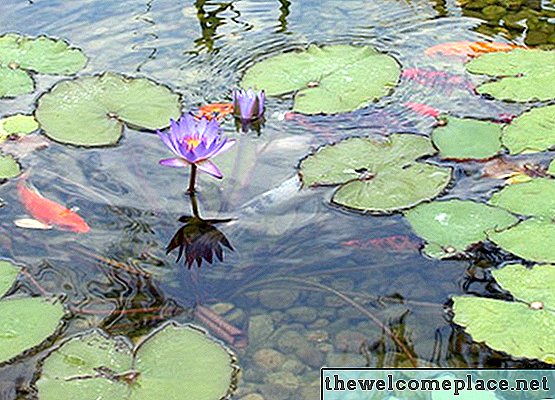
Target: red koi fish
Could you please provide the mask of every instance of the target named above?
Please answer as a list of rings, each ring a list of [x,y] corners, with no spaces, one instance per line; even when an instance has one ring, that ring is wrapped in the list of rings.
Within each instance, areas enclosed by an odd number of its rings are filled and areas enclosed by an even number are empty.
[[[402,76],[404,78],[415,82],[419,84],[433,88],[448,89],[458,89],[467,90],[474,93],[475,88],[472,82],[464,76],[450,73],[445,71],[428,70],[417,68],[410,68],[403,71]]]
[[[370,247],[384,251],[388,250],[403,251],[410,251],[419,249],[420,245],[409,238],[409,237],[401,235],[395,235],[391,236],[364,240],[360,240],[356,239],[343,242],[341,244],[349,247],[366,248]]]
[[[441,114],[439,110],[432,107],[426,104],[420,103],[408,102],[404,104],[407,108],[409,108],[420,115],[425,116],[432,117],[437,119]]]
[[[24,177],[17,183],[17,188],[20,200],[29,214],[33,217],[34,221],[29,219],[20,220],[16,221],[16,225],[23,227],[31,227],[37,229],[48,229],[53,226],[63,230],[79,233],[87,233],[90,229],[87,223],[75,212],[57,203],[42,196],[35,188],[31,187],[25,182]]]

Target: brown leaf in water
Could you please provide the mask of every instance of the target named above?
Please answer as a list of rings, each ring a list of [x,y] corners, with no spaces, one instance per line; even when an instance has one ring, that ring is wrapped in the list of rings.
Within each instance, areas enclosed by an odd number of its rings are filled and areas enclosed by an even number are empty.
[[[27,156],[35,151],[43,149],[49,146],[49,142],[44,136],[40,135],[32,134],[34,135],[28,135],[11,139],[8,140],[0,144],[0,149],[3,153],[10,154],[19,159],[23,158]]]

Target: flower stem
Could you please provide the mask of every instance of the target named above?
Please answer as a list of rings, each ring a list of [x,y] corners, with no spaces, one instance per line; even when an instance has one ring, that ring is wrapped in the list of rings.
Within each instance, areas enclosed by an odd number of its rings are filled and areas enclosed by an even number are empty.
[[[198,204],[197,198],[195,193],[189,193],[191,201],[193,216],[199,218],[200,218]]]
[[[191,169],[189,185],[187,192],[188,194],[192,194],[195,193],[195,186],[196,180],[197,166],[194,164],[191,165]]]

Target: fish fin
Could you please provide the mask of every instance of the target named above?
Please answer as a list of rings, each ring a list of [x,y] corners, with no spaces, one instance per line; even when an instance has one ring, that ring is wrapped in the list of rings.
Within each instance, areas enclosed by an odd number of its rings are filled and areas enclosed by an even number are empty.
[[[80,210],[80,208],[76,206],[74,206],[69,209],[69,210],[74,213],[78,213]]]
[[[14,220],[14,222],[15,226],[21,228],[27,229],[48,230],[53,228],[49,225],[41,222],[35,219],[29,218],[22,218],[20,219]]]

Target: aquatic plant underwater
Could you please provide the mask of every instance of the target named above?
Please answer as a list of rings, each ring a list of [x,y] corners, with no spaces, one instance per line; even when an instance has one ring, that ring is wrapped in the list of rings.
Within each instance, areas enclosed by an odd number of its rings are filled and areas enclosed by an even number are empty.
[[[452,58],[458,65],[457,73],[427,66],[405,67],[403,54],[376,46],[374,41],[352,44],[321,41],[257,56],[241,67],[234,85],[208,94],[193,107],[171,80],[155,80],[138,73],[82,71],[89,59],[82,50],[64,40],[7,33],[0,36],[0,101],[9,101],[37,92],[32,113],[11,112],[0,118],[0,179],[3,187],[0,213],[20,204],[27,215],[0,224],[0,306],[0,369],[24,362],[33,373],[28,387],[10,386],[10,394],[35,396],[40,400],[80,398],[85,392],[111,399],[184,398],[213,400],[262,392],[269,399],[280,381],[294,381],[291,371],[306,370],[308,386],[312,370],[324,366],[469,366],[476,361],[442,358],[442,332],[437,332],[431,356],[423,360],[406,321],[413,317],[409,311],[385,308],[413,303],[419,307],[446,310],[454,332],[448,343],[450,353],[486,354],[496,362],[528,366],[552,366],[555,362],[553,287],[555,283],[555,164],[551,151],[555,146],[555,51],[496,41],[456,41],[433,44],[421,51],[423,59]],[[334,279],[347,271],[369,273],[359,258],[377,257],[384,253],[419,256],[438,266],[462,260],[472,264],[465,273],[464,293],[436,303],[414,300],[392,291],[390,296],[373,295],[371,289]],[[68,177],[63,181],[94,196],[101,204],[80,210],[70,206],[72,196],[55,199],[56,188],[44,185],[44,165],[29,161],[35,153],[64,162],[64,152],[46,148],[64,149],[70,154],[91,154],[84,163],[87,174],[114,188],[111,198]],[[285,142],[281,150],[300,146],[297,165],[287,160],[295,175],[257,196],[257,155],[265,149],[268,125],[299,126],[318,139],[311,142]],[[102,167],[116,171],[144,159],[150,164],[137,191],[147,193],[153,181],[167,202],[145,206],[151,213],[116,204],[126,191],[102,174]],[[100,268],[83,276],[93,293],[101,293],[112,302],[80,297],[70,274],[58,285],[49,283],[50,259],[62,251],[71,262]],[[316,243],[313,237],[333,230],[334,212],[344,216],[353,228],[371,219],[386,225],[395,220],[411,232],[368,232],[354,238],[347,232],[332,232],[342,253],[337,266],[326,262],[338,252],[329,242]],[[441,91],[445,97],[463,95],[495,106],[495,115],[455,112],[428,101],[425,91]],[[388,108],[373,109],[401,89],[413,95],[398,106],[427,124],[406,128]],[[338,303],[357,313],[354,328],[339,325],[333,345],[328,340],[337,316],[314,300],[323,293],[331,309]],[[310,196],[330,219],[325,226],[302,219],[303,196]],[[95,155],[128,147],[133,156],[103,167]],[[261,305],[249,319],[229,301],[242,297],[253,298]],[[24,241],[38,256],[12,257],[17,244]],[[246,263],[232,266],[225,262],[247,247]],[[279,238],[289,222],[299,247]],[[318,270],[307,270],[302,257],[312,251]],[[465,191],[469,175],[488,190]],[[102,234],[109,238],[104,249],[86,241]],[[187,289],[195,303],[186,305],[174,294]],[[256,368],[239,373],[243,358],[252,358]],[[339,134],[328,127],[344,118],[348,127]],[[278,232],[257,248],[262,229]],[[301,210],[287,223],[280,207]],[[224,217],[203,218],[200,204]],[[218,280],[232,282],[226,291],[211,290]],[[71,243],[55,241],[59,230],[72,237]],[[363,125],[371,118],[380,128],[366,132]],[[322,312],[312,316],[311,307],[295,305],[299,298]],[[242,192],[249,198],[243,206],[233,209]],[[265,169],[258,181],[276,182]],[[130,224],[121,227],[103,214]],[[39,75],[52,75],[47,88]],[[277,261],[259,267],[260,259]],[[242,167],[251,174],[235,176]],[[486,285],[491,292],[472,288]],[[282,398],[295,398],[295,390]],[[156,219],[153,230],[147,218]],[[372,328],[379,335],[369,339]],[[253,382],[263,380],[260,390]]]

